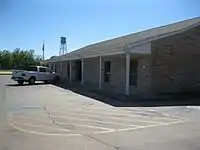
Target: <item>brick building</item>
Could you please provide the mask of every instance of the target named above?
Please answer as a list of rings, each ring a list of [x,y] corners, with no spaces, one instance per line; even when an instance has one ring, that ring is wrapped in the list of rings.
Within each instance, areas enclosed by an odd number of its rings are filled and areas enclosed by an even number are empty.
[[[55,71],[61,74],[63,82],[67,82],[71,84],[78,83],[93,89],[109,92],[115,94],[138,95],[145,95],[169,92],[194,91],[200,90],[200,18],[194,18],[164,26],[136,33],[102,42],[90,45],[64,55],[55,57],[42,62],[48,65]]]

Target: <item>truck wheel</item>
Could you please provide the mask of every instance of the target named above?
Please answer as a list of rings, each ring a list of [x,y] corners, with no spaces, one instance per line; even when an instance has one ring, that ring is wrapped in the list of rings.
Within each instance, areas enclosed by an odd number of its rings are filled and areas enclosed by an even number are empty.
[[[31,77],[28,82],[30,85],[36,84],[35,83],[35,79],[36,81],[35,77]]]
[[[23,85],[24,81],[22,80],[18,81],[17,81],[19,85]]]

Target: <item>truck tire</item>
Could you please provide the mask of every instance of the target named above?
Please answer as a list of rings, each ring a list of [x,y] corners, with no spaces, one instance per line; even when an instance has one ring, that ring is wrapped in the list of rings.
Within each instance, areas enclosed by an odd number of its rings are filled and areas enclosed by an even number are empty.
[[[36,79],[34,78],[36,77],[30,77],[28,81],[29,84],[31,85],[35,84]]]
[[[19,85],[23,85],[24,81],[22,80],[18,81],[17,81]]]

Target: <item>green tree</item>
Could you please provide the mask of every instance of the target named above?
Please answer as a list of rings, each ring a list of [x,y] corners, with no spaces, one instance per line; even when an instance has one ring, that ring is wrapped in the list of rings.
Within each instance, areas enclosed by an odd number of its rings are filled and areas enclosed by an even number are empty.
[[[0,50],[0,67],[4,69],[10,69],[14,66],[22,66],[26,68],[27,67],[31,65],[40,65],[40,63],[42,59],[42,57],[34,54],[34,50],[22,50],[19,48],[17,48],[12,51],[13,52],[6,50]]]
[[[4,69],[8,69],[12,67],[12,58],[11,53],[7,50],[2,50],[0,53],[0,60],[1,68]]]

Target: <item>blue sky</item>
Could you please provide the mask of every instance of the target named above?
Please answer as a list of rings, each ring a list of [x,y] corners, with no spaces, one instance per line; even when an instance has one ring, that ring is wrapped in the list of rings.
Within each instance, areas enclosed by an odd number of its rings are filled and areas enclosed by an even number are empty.
[[[84,46],[90,44],[116,37],[163,25],[186,19],[200,16],[200,0],[0,0],[0,49],[4,49],[13,50],[14,48],[31,49],[35,49],[36,54],[42,54],[41,48],[42,48],[43,39],[45,39],[45,57],[47,58],[53,55],[58,55],[60,44],[60,36],[66,36],[68,43],[68,51],[72,51]]]

